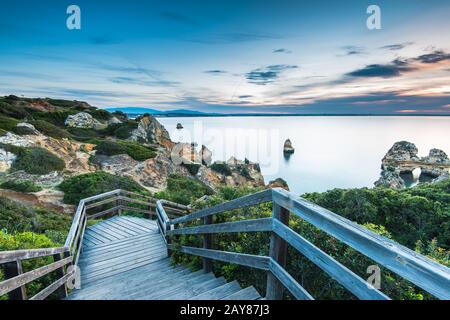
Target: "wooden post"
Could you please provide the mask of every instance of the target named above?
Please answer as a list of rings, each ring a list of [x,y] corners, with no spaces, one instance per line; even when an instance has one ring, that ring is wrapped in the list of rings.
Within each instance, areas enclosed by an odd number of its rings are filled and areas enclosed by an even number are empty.
[[[211,249],[212,247],[212,234],[204,234],[203,237],[203,248],[206,249]],[[209,273],[212,272],[213,266],[212,260],[207,258],[203,258],[203,269],[205,273]],[[204,222],[204,225],[208,225],[213,223],[213,218],[211,215],[203,218]]]
[[[65,284],[58,288],[55,292],[59,299],[63,299],[67,297],[67,291],[66,282]],[[65,274],[66,273],[65,268],[66,267],[60,267],[62,268],[56,270],[55,273],[58,279],[62,278]],[[53,257],[54,262],[61,260],[61,254],[54,254]],[[65,252],[64,254],[64,258],[66,258],[69,256],[69,252]]]
[[[117,211],[119,216],[123,215],[122,214],[122,209],[120,208],[122,204],[121,200],[117,200],[116,203],[116,207],[118,207],[118,210]]]
[[[167,245],[170,245],[172,243],[171,238],[171,237],[166,235],[166,237],[165,235]],[[166,232],[171,230],[170,224],[169,220],[165,226]],[[168,249],[168,255],[170,258],[172,254],[172,250]]]
[[[286,266],[287,248],[287,242],[276,234],[277,233],[271,232],[270,243],[269,256],[284,268]],[[283,297],[284,287],[280,281],[268,270],[267,278],[266,297],[267,300],[282,300]],[[282,224],[288,225],[290,212],[286,209],[273,202],[273,219],[278,219]]]
[[[8,279],[13,278],[21,274],[22,274],[22,267],[21,262],[22,261],[18,260],[16,261],[8,262],[3,265],[4,270],[5,280]],[[27,299],[25,286],[16,289],[9,292],[8,296],[10,300],[25,300]]]

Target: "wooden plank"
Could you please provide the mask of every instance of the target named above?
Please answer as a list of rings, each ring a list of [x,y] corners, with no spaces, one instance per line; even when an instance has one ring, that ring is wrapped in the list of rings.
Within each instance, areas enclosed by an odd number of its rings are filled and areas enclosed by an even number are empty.
[[[87,217],[85,217],[84,226],[83,224],[83,229],[80,240],[77,250],[74,265],[76,266],[78,265],[78,261],[80,257],[83,247],[85,233],[86,229],[87,221]]]
[[[270,259],[269,267],[271,272],[298,300],[315,300],[295,279],[279,264],[274,260]]]
[[[80,219],[84,209],[84,202],[85,201],[81,200],[78,206],[72,222],[71,228],[70,229],[64,246],[67,247],[71,247],[80,221]]]
[[[88,218],[90,220],[105,216],[106,215],[110,214],[119,210],[119,207],[114,207],[94,214],[89,215]]]
[[[252,255],[246,254],[214,250],[199,248],[183,246],[180,249],[173,245],[168,245],[168,248],[172,250],[179,251],[184,253],[212,259],[236,264],[250,267],[264,270],[268,270],[269,257],[265,256]]]
[[[285,225],[274,219],[274,231],[307,258],[331,276],[331,277],[342,285],[360,299],[371,300],[388,300],[390,298],[375,288],[370,288],[370,285],[363,279],[341,264],[310,242]]]
[[[16,260],[18,261],[14,261],[3,264],[4,278],[6,279],[10,279],[18,276],[22,274],[23,273],[22,264],[20,260]],[[16,289],[12,290],[8,293],[8,296],[9,300],[25,300],[27,299],[26,288],[25,286],[21,286]]]
[[[55,254],[64,253],[70,249],[66,247],[59,247],[57,248],[31,249],[24,250],[8,251],[4,251],[0,252],[0,264],[2,264],[19,260],[24,260],[42,257],[51,256]]]
[[[89,228],[87,231],[88,234],[93,237],[104,243],[111,242],[111,241],[120,240],[116,238],[111,236],[108,234],[104,233],[99,230],[97,230]]]
[[[119,196],[116,196],[109,198],[90,204],[85,206],[86,210],[98,207],[103,205],[108,204],[112,202],[114,202],[120,199],[120,197]]]
[[[182,217],[173,220],[172,223],[177,224],[182,223],[212,215],[241,208],[257,205],[266,202],[272,201],[272,193],[271,188],[263,191],[226,202],[222,204],[217,205],[210,208],[204,209]]]
[[[241,290],[231,295],[225,297],[220,300],[255,300],[261,298],[261,297],[257,290],[252,286]]]
[[[85,203],[88,203],[100,199],[114,195],[116,195],[120,194],[121,190],[120,189],[116,189],[116,190],[111,191],[96,195],[81,200]]]
[[[183,228],[172,230],[167,232],[169,236],[184,234],[202,234],[225,233],[248,232],[261,232],[272,231],[272,218],[260,218],[262,219],[245,220],[233,222],[229,222],[217,224],[204,225],[200,226]]]
[[[5,294],[24,285],[41,277],[62,267],[67,264],[72,262],[73,258],[72,256],[61,260],[45,266],[39,268],[20,275],[10,279],[8,279],[0,283],[0,296]]]
[[[114,236],[115,237],[119,240],[130,237],[130,235],[122,230],[115,226],[111,226],[111,225],[105,223],[105,221],[103,221],[99,223],[91,227],[90,226],[90,230],[96,230],[107,233]]]
[[[391,240],[376,234],[361,226],[330,211],[309,202],[303,199],[298,199],[293,195],[282,189],[273,189],[273,197],[275,202],[291,211],[301,218],[310,223],[372,259],[435,296],[441,299],[450,300],[450,269],[431,260]]]
[[[81,234],[84,230],[86,225],[86,218],[85,209],[84,209],[80,219],[79,227],[78,228],[72,244],[71,252],[72,256],[76,250],[76,247],[79,246],[79,238]]]
[[[270,238],[269,257],[273,260],[277,262],[284,269],[286,265],[287,249],[287,242],[277,234],[273,231]],[[283,283],[276,277],[271,273],[267,273],[266,298],[269,300],[282,300],[284,290]],[[278,221],[283,224],[288,225],[289,223],[289,211],[283,208],[275,203],[273,203],[273,207],[272,214],[274,221]]]
[[[163,223],[166,224],[170,223],[170,220],[163,206],[163,202],[162,201],[158,201],[157,204],[157,210],[159,213],[161,217]]]
[[[126,216],[121,216],[120,219],[121,223],[128,225],[131,229],[132,228],[141,234],[144,233],[149,233],[154,232],[156,231],[139,225],[130,220],[126,219]]]
[[[210,259],[205,257],[202,259],[203,269],[205,273],[207,273],[212,272],[213,268],[213,261]],[[206,249],[213,249],[212,246],[212,234],[210,233],[205,233],[203,236],[203,248]],[[213,216],[208,216],[203,218],[204,222],[203,220],[204,226],[201,227],[211,228],[213,223]],[[169,229],[168,233],[171,232]]]
[[[29,299],[32,300],[43,300],[45,299],[51,294],[57,290],[64,285],[73,274],[75,272],[66,273],[66,274],[41,291],[31,298]]]
[[[106,220],[108,223],[113,224],[118,227],[120,227],[127,231],[127,232],[131,234],[130,236],[134,236],[136,235],[143,234],[139,232],[133,227],[130,227],[130,226],[122,222],[121,218],[120,218],[116,216],[116,217]]]

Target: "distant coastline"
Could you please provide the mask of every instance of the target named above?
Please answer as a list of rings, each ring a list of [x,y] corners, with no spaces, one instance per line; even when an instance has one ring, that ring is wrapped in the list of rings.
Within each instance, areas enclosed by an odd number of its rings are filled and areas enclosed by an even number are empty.
[[[321,113],[303,114],[299,113],[291,114],[269,113],[236,113],[232,114],[214,113],[209,113],[190,110],[176,110],[164,111],[152,109],[138,108],[106,108],[107,111],[112,112],[119,111],[125,113],[128,117],[133,118],[148,114],[158,118],[181,118],[204,117],[350,117],[387,117],[385,116],[394,117],[435,117],[433,116],[442,117],[449,117],[450,114],[415,113],[401,114],[394,114],[390,113],[382,114],[351,114]],[[136,109],[140,109],[138,113]]]

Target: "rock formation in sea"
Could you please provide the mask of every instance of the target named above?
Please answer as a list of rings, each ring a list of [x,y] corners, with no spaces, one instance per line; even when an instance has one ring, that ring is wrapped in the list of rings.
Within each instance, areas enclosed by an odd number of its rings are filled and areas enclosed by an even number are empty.
[[[291,154],[295,152],[295,150],[290,139],[287,139],[284,144],[284,150],[283,148],[284,153],[289,154]]]
[[[421,177],[427,176],[434,182],[450,177],[450,160],[444,151],[437,149],[430,150],[429,155],[421,158],[418,155],[418,149],[413,143],[405,141],[401,141],[395,143],[382,160],[382,170],[380,179],[375,182],[375,186],[381,186],[399,189],[406,188],[406,183],[400,174],[408,174],[415,175],[418,179],[420,184]]]
[[[180,130],[184,128],[183,127],[181,123],[178,123],[176,127],[176,128]]]

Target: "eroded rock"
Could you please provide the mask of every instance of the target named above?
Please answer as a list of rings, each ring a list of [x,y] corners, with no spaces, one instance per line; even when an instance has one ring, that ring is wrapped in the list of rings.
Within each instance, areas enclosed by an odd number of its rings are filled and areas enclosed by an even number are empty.
[[[83,128],[98,129],[104,128],[106,125],[103,124],[97,120],[88,113],[84,112],[81,112],[74,115],[69,115],[65,121],[65,125],[69,127]]]

